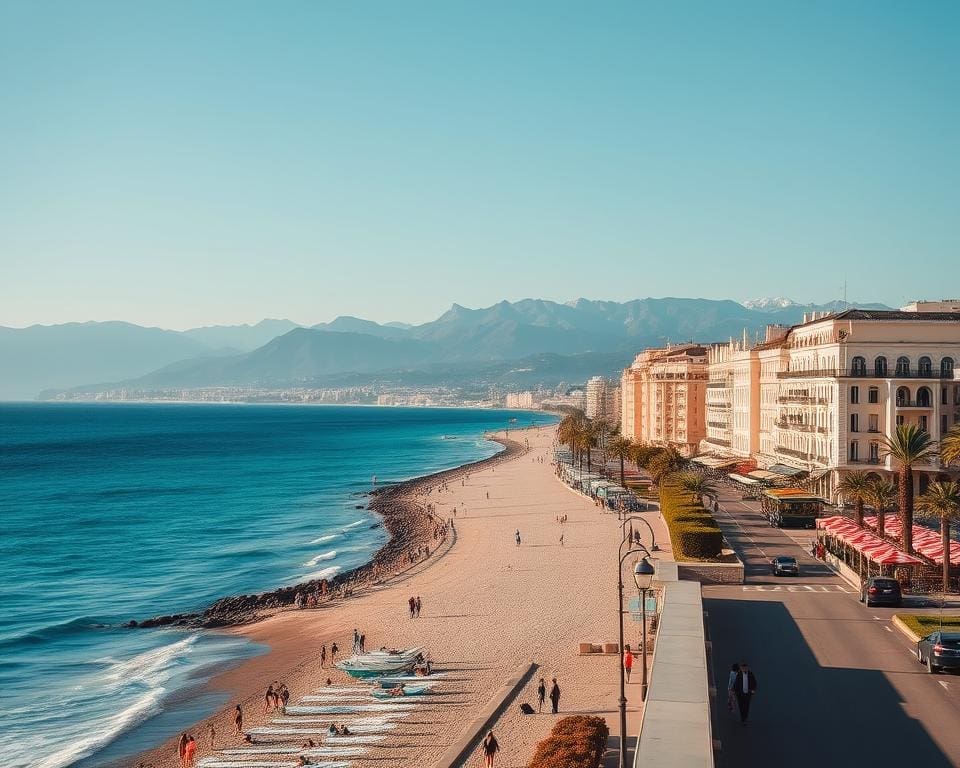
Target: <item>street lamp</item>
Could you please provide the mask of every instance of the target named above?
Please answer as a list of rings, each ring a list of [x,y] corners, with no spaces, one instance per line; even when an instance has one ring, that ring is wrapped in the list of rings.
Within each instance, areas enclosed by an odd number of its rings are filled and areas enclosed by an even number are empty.
[[[648,559],[650,552],[642,545],[631,549],[620,557],[618,564],[618,600],[619,648],[621,657],[619,661],[620,687],[619,709],[620,713],[620,755],[619,764],[620,768],[627,768],[626,755],[626,707],[627,701],[625,693],[625,673],[623,661],[624,643],[622,566],[627,557],[636,553],[642,553],[645,557],[634,567],[634,579],[639,589],[643,583],[645,589],[649,588],[654,570]],[[644,626],[644,661],[642,695],[645,699],[646,685],[646,639]]]
[[[638,561],[634,569],[634,579],[637,587],[641,594],[642,634],[642,665],[641,698],[644,702],[647,696],[648,684],[647,649],[646,594],[651,585],[655,570],[653,566],[645,556],[642,560]]]

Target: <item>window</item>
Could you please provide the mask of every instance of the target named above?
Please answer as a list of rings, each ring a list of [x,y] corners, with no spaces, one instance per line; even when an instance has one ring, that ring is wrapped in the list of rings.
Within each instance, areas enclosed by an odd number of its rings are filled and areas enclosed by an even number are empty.
[[[851,441],[849,448],[849,457],[851,461],[855,462],[859,460],[859,445],[858,441]]]
[[[954,370],[954,360],[949,357],[944,357],[941,361],[940,365],[941,377],[944,378],[952,378]]]
[[[899,426],[903,426],[904,424],[904,419],[903,415],[897,415],[896,418],[896,425]]]
[[[877,404],[879,400],[879,392],[877,387],[870,387],[868,391],[868,402],[872,404]]]
[[[897,360],[896,367],[896,375],[904,377],[909,376],[910,370],[910,362],[908,358],[904,356],[900,356]]]
[[[910,393],[908,387],[901,387],[897,389],[896,396],[896,403],[897,407],[903,407],[909,405],[910,401]]]
[[[885,356],[879,356],[874,360],[875,375],[878,377],[887,377],[887,360]]]
[[[850,432],[859,432],[859,415],[853,412],[850,416]]]
[[[870,457],[870,462],[879,462],[879,443],[875,442],[871,442],[869,447]]]
[[[922,356],[918,362],[918,376],[930,378],[932,374],[932,362],[929,356]]]
[[[851,370],[852,375],[857,376],[866,376],[866,362],[864,357],[857,356],[852,359]]]
[[[932,403],[932,397],[930,389],[925,386],[919,388],[917,392],[917,405],[920,407],[930,407]]]
[[[878,424],[879,418],[878,414],[868,414],[868,432],[878,432],[879,430]]]
[[[941,435],[945,435],[948,431],[949,427],[948,422],[948,416],[945,414],[941,414],[941,422],[940,429]]]
[[[925,415],[919,415],[919,425],[920,429],[924,431],[928,431],[928,417]]]
[[[855,385],[850,387],[850,404],[859,404],[859,387]]]

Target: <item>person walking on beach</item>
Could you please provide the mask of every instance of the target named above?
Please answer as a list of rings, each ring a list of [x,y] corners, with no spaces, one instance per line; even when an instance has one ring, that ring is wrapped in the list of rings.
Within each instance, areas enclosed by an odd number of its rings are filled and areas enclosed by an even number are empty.
[[[629,683],[633,664],[633,653],[629,644],[624,645],[623,663],[625,674],[625,679],[627,683]]]
[[[515,535],[515,539],[516,545],[518,548],[521,544],[521,538],[519,530],[517,529]]]
[[[415,617],[416,603],[416,598],[413,596],[411,596],[408,601],[410,617],[411,619]]]
[[[336,642],[333,642],[331,648],[331,663],[335,663],[337,656],[339,652],[339,648]]]
[[[361,634],[359,640],[359,649],[360,653],[365,653],[365,634]]]
[[[358,630],[354,627],[353,634],[353,653],[356,654],[359,649],[359,634]]]
[[[742,725],[746,725],[748,719],[751,701],[757,690],[757,681],[755,675],[749,668],[746,662],[742,662],[734,683],[734,689],[737,701]]]
[[[538,713],[542,713],[542,709],[546,698],[546,687],[544,679],[540,677],[539,683],[537,688],[538,706]]]
[[[190,735],[185,746],[184,759],[184,768],[193,768],[195,763],[195,756],[197,745],[192,735]]]
[[[415,600],[415,607],[416,617],[419,618],[421,610],[422,604],[420,596],[418,595]]]
[[[212,752],[215,748],[216,732],[214,723],[211,719],[208,724],[209,745]]]
[[[274,690],[271,684],[265,692],[263,714],[267,713],[274,705]]]
[[[178,758],[181,766],[185,767],[185,761],[186,747],[188,740],[187,734],[183,731],[178,741]]]
[[[557,714],[561,692],[556,678],[552,678],[552,684],[549,695],[551,701],[552,711],[553,714]]]
[[[564,545],[564,535],[562,532],[559,540],[559,544],[562,548]]]
[[[235,732],[237,736],[242,736],[243,716],[241,706],[242,705],[238,704],[235,709],[234,718]]]
[[[499,745],[491,730],[482,743],[482,749],[484,757],[484,765],[488,768],[492,768],[494,765],[494,759],[496,754],[499,750]]]
[[[324,644],[321,649],[320,656],[320,665],[321,669],[325,668],[327,653],[326,645]]]

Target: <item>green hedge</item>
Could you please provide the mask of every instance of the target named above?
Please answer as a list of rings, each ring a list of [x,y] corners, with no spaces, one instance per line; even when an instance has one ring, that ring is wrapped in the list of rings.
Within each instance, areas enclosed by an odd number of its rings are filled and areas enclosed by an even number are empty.
[[[559,720],[554,726],[549,736],[538,744],[528,768],[598,768],[602,760],[609,734],[609,730],[603,718],[591,716],[570,716]]]
[[[661,486],[661,510],[669,531],[675,559],[679,561],[688,560],[709,561],[718,559],[722,550],[722,534],[714,518],[702,505],[699,500],[692,500],[689,494],[667,480]]]

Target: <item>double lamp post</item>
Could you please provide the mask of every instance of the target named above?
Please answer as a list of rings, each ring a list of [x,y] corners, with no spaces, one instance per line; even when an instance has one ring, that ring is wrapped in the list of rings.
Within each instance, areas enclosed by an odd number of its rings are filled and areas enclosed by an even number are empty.
[[[620,724],[620,755],[619,764],[620,768],[627,768],[626,734],[627,730],[625,678],[624,624],[623,619],[623,591],[624,587],[622,575],[623,562],[631,555],[641,553],[643,557],[637,561],[633,569],[634,581],[640,594],[642,633],[642,664],[641,699],[645,701],[648,687],[646,611],[646,593],[650,589],[655,571],[654,567],[649,560],[651,553],[644,545],[638,545],[621,554],[618,563],[618,607],[620,663],[620,693],[619,702]],[[627,522],[635,519],[647,525],[650,530],[652,540],[651,547],[656,550],[656,545],[653,530],[643,518],[632,516],[623,521],[621,528],[623,530]],[[623,546],[628,540],[624,531],[619,551],[623,551]]]

